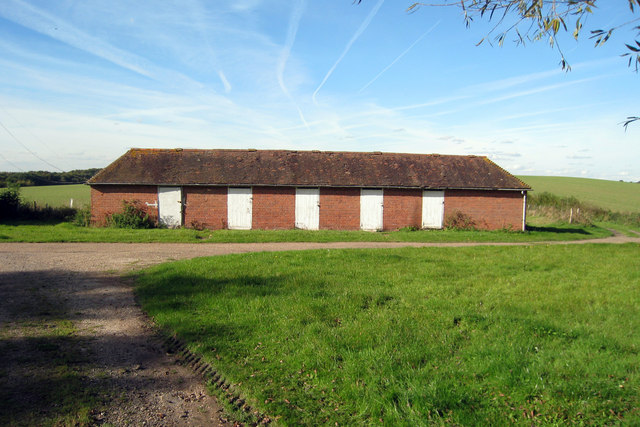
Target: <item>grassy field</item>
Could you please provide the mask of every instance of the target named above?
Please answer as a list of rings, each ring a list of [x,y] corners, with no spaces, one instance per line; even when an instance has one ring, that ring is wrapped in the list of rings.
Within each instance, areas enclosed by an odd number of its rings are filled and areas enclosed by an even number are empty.
[[[195,352],[211,363],[249,404],[283,424],[364,425],[506,425],[603,425],[640,423],[640,277],[638,244],[608,245],[441,248],[383,250],[331,250],[279,253],[264,253],[196,259],[157,266],[139,274],[137,293],[144,308],[167,334],[176,334]]]
[[[536,193],[547,192],[565,197],[573,196],[579,200],[602,208],[620,212],[640,212],[640,184],[624,182],[582,178],[539,176],[517,176],[533,188]]]
[[[525,232],[496,231],[430,230],[385,232],[344,231],[322,230],[317,231],[297,230],[206,230],[200,231],[192,229],[128,229],[81,227],[65,222],[57,224],[37,224],[28,223],[0,224],[0,242],[120,242],[225,243],[294,242],[352,242],[356,241],[403,242],[519,242],[573,240],[606,237],[612,235],[607,229],[595,226],[591,227],[576,225],[549,225],[534,227]]]
[[[90,187],[83,184],[77,184],[73,185],[62,185],[44,186],[22,187],[20,193],[24,200],[30,202],[35,201],[38,205],[43,206],[48,205],[52,207],[60,207],[62,206],[69,207],[70,199],[73,199],[73,207],[80,208],[90,203]]]

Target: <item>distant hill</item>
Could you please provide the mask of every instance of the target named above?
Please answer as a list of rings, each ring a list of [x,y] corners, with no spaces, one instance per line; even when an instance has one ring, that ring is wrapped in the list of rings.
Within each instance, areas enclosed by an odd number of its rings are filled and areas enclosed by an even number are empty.
[[[7,187],[8,185],[17,184],[22,187],[35,186],[61,185],[64,184],[82,184],[102,169],[99,168],[90,168],[92,169],[75,170],[64,172],[33,171],[25,172],[0,172],[0,187]]]
[[[532,187],[535,193],[547,192],[564,197],[572,196],[583,202],[616,212],[640,212],[640,183],[633,183],[583,178],[558,177],[544,176],[519,176],[517,177]]]

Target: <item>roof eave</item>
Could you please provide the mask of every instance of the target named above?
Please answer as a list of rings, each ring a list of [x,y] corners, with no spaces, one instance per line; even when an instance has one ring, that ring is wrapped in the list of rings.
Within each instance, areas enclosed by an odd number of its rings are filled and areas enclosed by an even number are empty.
[[[128,186],[176,186],[183,187],[187,186],[202,187],[298,187],[313,187],[336,188],[374,188],[432,190],[466,190],[489,191],[534,191],[530,188],[514,187],[467,187],[445,186],[411,186],[389,185],[341,185],[321,183],[315,184],[272,184],[268,183],[264,184],[232,183],[217,184],[201,183],[160,183],[138,182],[87,182],[86,185],[102,185],[113,186],[117,185]]]

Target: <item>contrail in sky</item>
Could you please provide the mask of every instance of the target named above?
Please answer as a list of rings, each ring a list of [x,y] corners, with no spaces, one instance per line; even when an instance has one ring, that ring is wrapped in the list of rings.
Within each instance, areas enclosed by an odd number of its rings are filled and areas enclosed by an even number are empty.
[[[439,25],[441,21],[438,21],[430,28],[417,39],[406,49],[381,71],[372,79],[360,89],[358,93],[360,93],[368,87],[380,77],[384,73],[389,69],[397,62],[406,54],[418,43],[425,37],[430,33]]]
[[[280,56],[277,66],[277,76],[279,85],[283,92],[290,100],[294,104],[303,123],[308,129],[308,124],[299,106],[293,98],[285,85],[283,75],[286,64],[290,55],[291,49],[294,43],[297,32],[304,8],[305,4],[305,0],[299,0],[295,5],[292,12],[286,39],[285,44]]]
[[[317,94],[326,82],[336,68],[346,55],[354,43],[361,35],[366,29],[369,25],[372,19],[373,19],[384,2],[384,0],[379,0],[378,2],[352,37],[346,46],[342,53],[338,59],[327,73],[318,87],[314,92],[312,96],[313,102],[317,104],[316,98]]]
[[[211,45],[207,30],[209,29],[209,25],[204,22],[202,17],[206,14],[200,1],[194,0],[190,5],[191,16],[194,26],[204,41],[209,52],[211,62],[214,68],[218,69],[217,73],[226,93],[230,93],[232,88],[232,87],[226,76],[221,68],[215,51],[212,45]]]
[[[146,77],[159,81],[173,84],[181,82],[194,89],[201,89],[201,84],[178,72],[156,66],[143,58],[113,46],[106,42],[90,35],[78,29],[69,23],[21,0],[5,0],[0,11],[0,16],[8,20],[40,33],[106,60],[112,63]]]

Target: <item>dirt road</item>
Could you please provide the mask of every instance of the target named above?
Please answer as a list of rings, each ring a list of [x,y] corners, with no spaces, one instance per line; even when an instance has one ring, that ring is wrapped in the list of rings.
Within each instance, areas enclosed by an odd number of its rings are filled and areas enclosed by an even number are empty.
[[[94,424],[131,425],[232,425],[223,415],[215,399],[207,395],[200,379],[187,369],[175,364],[175,360],[164,352],[162,344],[154,334],[148,321],[135,303],[131,287],[120,275],[124,272],[165,261],[195,257],[247,252],[314,249],[415,247],[428,246],[470,246],[458,243],[442,244],[355,242],[349,243],[188,244],[0,243],[0,423],[38,424],[38,420],[63,412],[65,407],[84,404],[89,408],[101,407],[99,411],[89,410],[87,416]],[[640,238],[617,236],[595,241],[599,243],[640,242]],[[577,241],[571,244],[582,244],[594,241]]]

